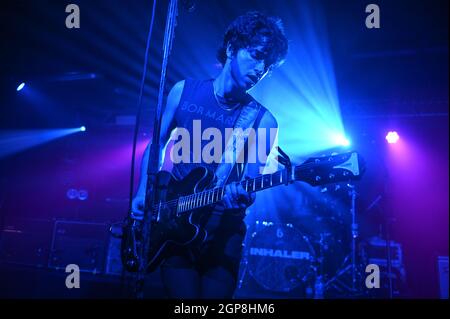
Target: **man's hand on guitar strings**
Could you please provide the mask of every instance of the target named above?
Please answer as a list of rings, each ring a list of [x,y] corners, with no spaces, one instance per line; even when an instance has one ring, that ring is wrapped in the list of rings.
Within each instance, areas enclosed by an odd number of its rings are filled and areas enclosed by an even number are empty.
[[[252,205],[255,200],[255,193],[250,193],[245,190],[240,183],[231,183],[226,186],[223,201],[226,209],[245,209],[251,205]]]

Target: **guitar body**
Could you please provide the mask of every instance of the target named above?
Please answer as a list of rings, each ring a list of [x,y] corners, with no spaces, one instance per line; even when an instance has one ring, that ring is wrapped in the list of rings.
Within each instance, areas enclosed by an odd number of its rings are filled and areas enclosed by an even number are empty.
[[[199,167],[192,170],[185,178],[178,180],[170,173],[166,171],[162,171],[157,174],[155,195],[156,199],[150,212],[151,227],[148,240],[147,271],[153,271],[169,255],[172,248],[179,246],[197,245],[203,242],[207,236],[207,232],[202,228],[203,217],[207,211],[203,208],[222,201],[226,185],[209,190],[214,181],[215,175],[205,167]],[[344,181],[348,182],[352,180],[359,179],[365,170],[364,162],[357,153],[353,152],[334,155],[310,158],[302,164],[294,167],[285,162],[286,169],[270,174],[262,175],[244,181],[236,182],[249,192],[254,192],[276,186],[289,184],[296,180],[306,182],[313,186],[317,186]],[[143,246],[143,229],[147,224],[128,218],[125,224],[121,250],[122,261],[127,271],[137,271],[140,265],[138,253]]]
[[[206,238],[207,234],[200,224],[200,218],[203,216],[201,208],[188,213],[177,215],[176,206],[160,204],[152,219],[149,245],[147,271],[153,272],[170,253],[171,249],[175,246],[197,245],[203,242]],[[204,167],[198,167],[190,172],[186,177],[181,180],[177,180],[172,174],[166,171],[159,172],[157,176],[157,184],[156,203],[169,203],[173,200],[177,200],[180,196],[184,196],[199,192],[209,187],[212,183],[215,175]]]

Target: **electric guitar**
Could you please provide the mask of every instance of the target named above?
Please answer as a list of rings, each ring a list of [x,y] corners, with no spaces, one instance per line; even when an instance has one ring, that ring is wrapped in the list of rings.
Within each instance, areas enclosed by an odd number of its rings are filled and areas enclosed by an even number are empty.
[[[157,176],[156,191],[156,203],[148,213],[151,220],[151,229],[149,238],[147,254],[147,271],[152,272],[164,260],[173,245],[195,245],[205,241],[207,233],[201,226],[199,222],[204,213],[200,208],[216,204],[222,200],[225,193],[225,186],[209,188],[214,182],[215,174],[204,167],[198,167],[190,172],[185,178],[178,180],[166,171],[160,171]],[[255,192],[281,185],[287,185],[295,181],[302,181],[314,186],[332,183],[349,181],[357,179],[362,175],[365,169],[362,159],[355,151],[341,154],[322,157],[316,157],[310,158],[300,165],[283,169],[272,174],[267,174],[237,182],[248,192]],[[143,238],[135,238],[140,235],[126,230],[122,239],[121,255],[123,264],[127,270],[133,272],[138,271],[139,265],[136,243],[142,243]]]

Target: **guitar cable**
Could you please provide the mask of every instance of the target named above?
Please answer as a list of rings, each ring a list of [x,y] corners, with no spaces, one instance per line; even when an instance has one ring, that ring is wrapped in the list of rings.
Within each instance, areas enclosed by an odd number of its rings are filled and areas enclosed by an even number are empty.
[[[151,20],[150,23],[147,37],[142,76],[140,84],[139,96],[138,96],[136,117],[134,130],[132,147],[131,166],[131,171],[129,191],[129,203],[128,208],[127,219],[131,218],[132,208],[132,203],[134,192],[134,178],[135,166],[136,152],[137,138],[138,134],[142,110],[142,103],[143,93],[145,85],[145,81],[147,73],[148,62],[148,58],[152,35],[155,18],[155,12],[157,0],[153,0]],[[126,269],[122,264],[121,289],[123,293],[125,289]]]
[[[129,202],[129,214],[131,213],[132,207],[132,202],[134,191],[134,178],[136,147],[140,121],[142,110],[142,99],[146,76],[147,71],[148,59],[148,54],[150,46],[155,16],[156,0],[154,0],[153,3],[151,20],[148,33],[145,53],[144,58],[144,62],[142,76],[140,86],[140,90],[137,103],[137,113],[135,123],[134,133],[133,138],[133,143],[131,163],[131,168]]]

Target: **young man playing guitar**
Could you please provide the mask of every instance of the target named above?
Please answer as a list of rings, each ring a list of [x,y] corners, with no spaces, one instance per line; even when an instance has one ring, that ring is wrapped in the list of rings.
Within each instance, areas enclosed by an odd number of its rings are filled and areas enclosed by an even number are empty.
[[[169,93],[162,120],[160,140],[161,168],[166,147],[173,131],[178,128],[185,128],[193,137],[194,121],[200,120],[202,127],[212,127],[217,129],[225,136],[225,128],[233,128],[243,108],[250,105],[257,107],[255,118],[250,121],[255,129],[265,128],[267,133],[272,129],[277,129],[277,121],[269,111],[254,100],[247,92],[275,67],[281,64],[287,53],[288,45],[280,19],[255,12],[249,12],[233,21],[225,32],[222,46],[218,50],[217,56],[223,67],[221,73],[214,79],[200,81],[188,79],[176,83]],[[221,202],[203,209],[198,222],[205,231],[205,238],[201,243],[194,245],[172,245],[169,253],[165,255],[161,265],[162,280],[170,298],[231,298],[236,287],[243,241],[246,229],[244,221],[245,211],[255,200],[255,194],[248,192],[239,184],[227,184]],[[215,162],[195,161],[201,155],[191,150],[189,161],[174,162],[171,174],[178,180],[185,178],[193,169],[202,166],[215,173],[220,163]],[[143,156],[140,183],[134,199],[132,215],[137,219],[142,219],[146,190],[147,167],[149,152],[148,146]],[[235,164],[225,181],[241,181],[244,176],[255,177],[261,174],[260,168],[267,164],[258,162],[259,155],[256,162],[249,162],[243,165]],[[268,137],[264,142],[266,146],[266,154],[270,154],[274,142]],[[256,143],[248,144],[249,152],[255,151],[258,144],[258,134],[256,134]],[[201,139],[202,150],[208,141]],[[223,140],[224,149],[227,141]]]

